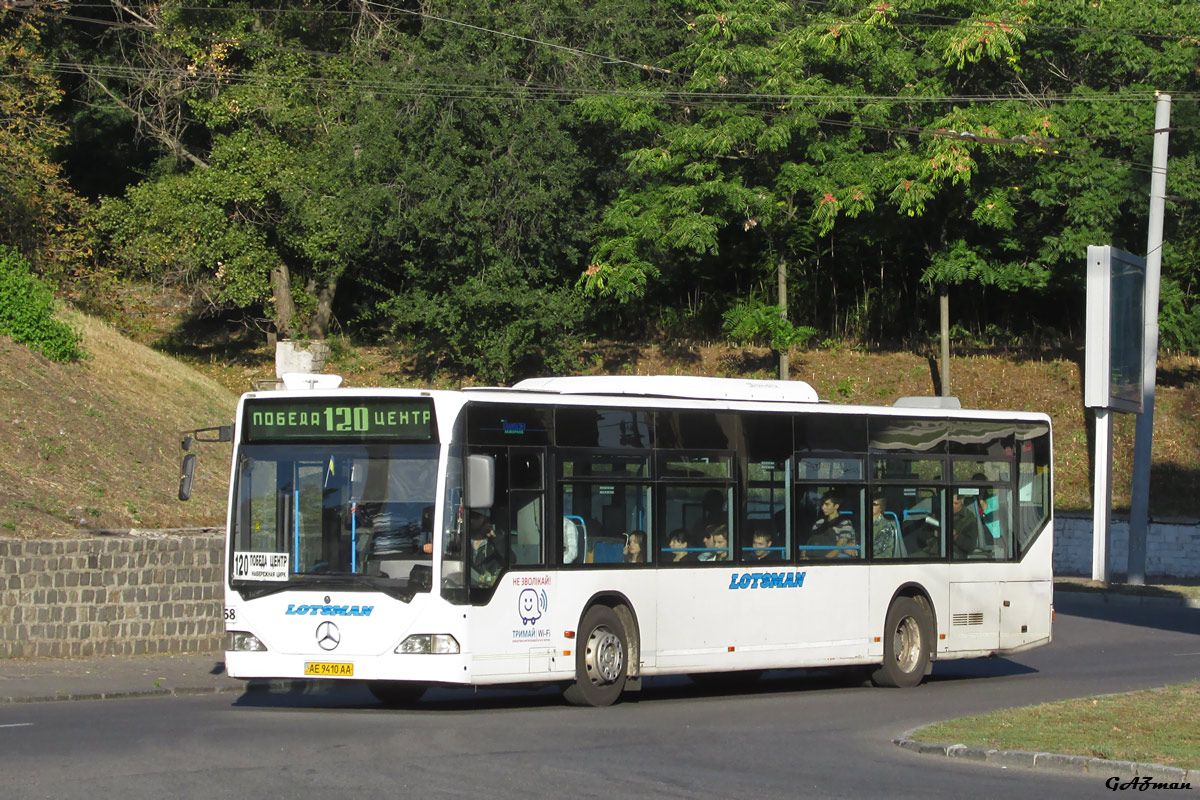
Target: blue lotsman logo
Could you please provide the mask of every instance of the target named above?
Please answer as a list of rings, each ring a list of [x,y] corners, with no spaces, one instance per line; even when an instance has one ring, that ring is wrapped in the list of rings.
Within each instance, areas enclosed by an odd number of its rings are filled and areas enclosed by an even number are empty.
[[[803,584],[806,572],[768,573],[759,572],[749,573],[735,573],[731,574],[729,589],[782,588],[800,588]]]
[[[284,615],[335,616],[347,617],[352,616],[371,616],[374,606],[324,605],[301,605],[289,604]]]

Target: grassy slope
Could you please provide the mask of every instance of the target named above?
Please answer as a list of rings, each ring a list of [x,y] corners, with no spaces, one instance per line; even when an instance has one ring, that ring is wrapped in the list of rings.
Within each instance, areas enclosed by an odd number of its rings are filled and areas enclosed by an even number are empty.
[[[33,538],[68,535],[78,528],[160,528],[223,524],[230,450],[228,445],[208,445],[201,449],[193,498],[187,505],[176,500],[180,458],[180,430],[232,422],[236,396],[219,384],[175,360],[126,339],[106,325],[83,315],[69,314],[69,321],[82,332],[90,358],[78,364],[55,364],[4,337],[0,337],[0,477],[0,535]]]

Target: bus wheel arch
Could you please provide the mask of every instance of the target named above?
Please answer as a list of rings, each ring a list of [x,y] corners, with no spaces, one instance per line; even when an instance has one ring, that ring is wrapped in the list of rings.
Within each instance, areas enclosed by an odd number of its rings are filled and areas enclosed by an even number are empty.
[[[576,631],[575,679],[564,691],[564,698],[573,705],[606,706],[616,702],[625,688],[628,679],[637,676],[640,650],[637,620],[627,599],[617,594],[594,597],[585,608]]]
[[[878,686],[906,688],[918,685],[924,678],[936,654],[936,619],[932,603],[922,587],[909,585],[899,589],[894,595],[886,613],[883,635],[884,651],[882,663],[872,676],[872,681]]]

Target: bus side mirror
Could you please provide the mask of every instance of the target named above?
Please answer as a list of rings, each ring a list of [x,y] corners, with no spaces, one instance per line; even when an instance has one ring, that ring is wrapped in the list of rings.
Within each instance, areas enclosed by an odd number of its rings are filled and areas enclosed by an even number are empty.
[[[193,479],[195,470],[196,456],[194,453],[187,453],[183,458],[182,463],[178,494],[179,501],[185,501],[190,498]]]
[[[490,508],[493,504],[494,496],[495,468],[494,457],[480,454],[474,454],[467,457],[466,472],[465,499],[464,505],[468,508]]]

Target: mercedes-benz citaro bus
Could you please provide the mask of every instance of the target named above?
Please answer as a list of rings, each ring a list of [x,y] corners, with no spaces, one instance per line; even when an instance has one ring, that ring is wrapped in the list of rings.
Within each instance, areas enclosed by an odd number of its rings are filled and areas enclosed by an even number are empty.
[[[239,401],[234,429],[225,578],[226,668],[236,678],[363,680],[382,702],[400,704],[417,700],[428,687],[556,683],[571,704],[604,706],[641,687],[643,677],[673,674],[750,680],[769,669],[852,667],[879,685],[901,687],[919,684],[936,660],[1010,654],[1050,642],[1052,618],[1051,420],[1040,413],[962,410],[952,398],[903,398],[890,408],[823,404],[805,382],[671,376],[598,376],[530,379],[509,388],[438,390],[337,388],[340,378],[286,375],[284,389],[247,393]]]

